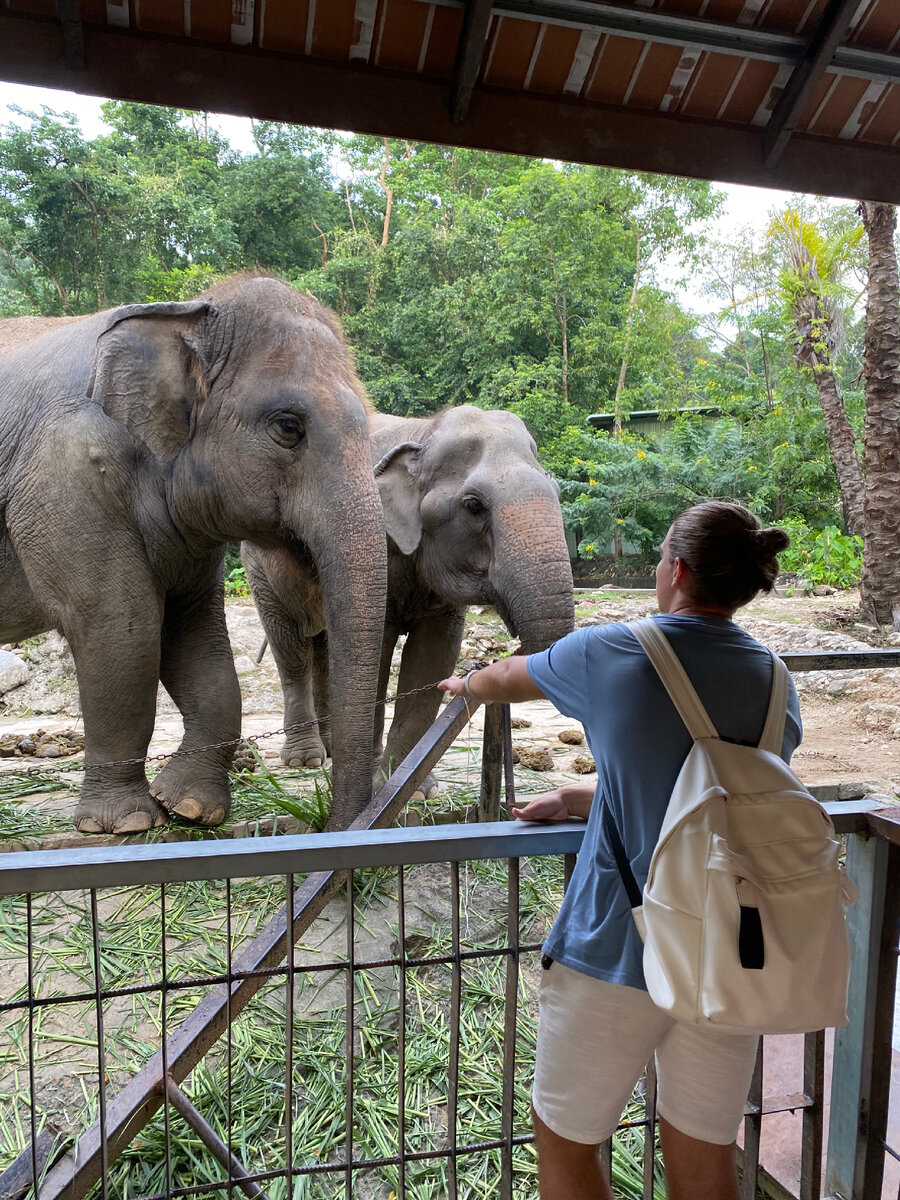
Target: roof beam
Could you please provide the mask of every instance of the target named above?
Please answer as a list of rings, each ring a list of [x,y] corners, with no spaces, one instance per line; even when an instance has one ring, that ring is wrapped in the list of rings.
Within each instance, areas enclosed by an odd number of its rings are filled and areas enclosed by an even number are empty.
[[[766,168],[774,166],[784,149],[818,82],[831,63],[836,50],[842,41],[859,6],[859,0],[830,0],[808,44],[806,51],[785,86],[763,134],[763,146]]]
[[[475,84],[478,78],[492,18],[493,0],[468,0],[454,71],[450,103],[450,118],[453,123],[460,123],[466,118]]]
[[[450,121],[446,81],[309,59],[160,35],[84,25],[86,69],[76,72],[61,53],[59,21],[0,9],[0,79],[114,98],[334,128],[547,158],[838,196],[900,202],[900,150],[796,133],[772,171],[763,167],[759,130],[644,110],[633,111],[482,86],[464,126]]]
[[[656,10],[619,6],[600,0],[493,0],[493,11],[496,15],[630,37],[679,46],[696,46],[704,50],[789,64],[801,63],[808,49],[807,39],[793,34],[778,33],[749,26],[733,25]],[[832,68],[842,73],[888,83],[900,83],[900,55],[848,45],[838,45],[833,57]],[[462,8],[464,0],[421,0],[447,7]]]

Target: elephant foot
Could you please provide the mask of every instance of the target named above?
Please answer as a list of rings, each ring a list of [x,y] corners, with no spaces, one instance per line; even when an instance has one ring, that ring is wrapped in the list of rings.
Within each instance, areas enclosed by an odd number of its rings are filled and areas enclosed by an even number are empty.
[[[429,773],[410,798],[420,800],[427,799],[434,799],[440,792],[439,784],[433,774]],[[387,781],[393,772],[390,765],[382,763],[376,767],[373,779],[373,788],[376,793]]]
[[[140,833],[166,824],[166,815],[162,808],[152,799],[145,786],[134,794],[110,798],[106,796],[83,797],[77,807],[74,816],[75,827],[82,833],[106,833],[123,834]]]
[[[288,767],[302,767],[317,768],[323,766],[328,756],[328,752],[322,741],[317,739],[304,742],[299,739],[284,742],[280,754],[281,759]]]
[[[438,796],[440,789],[437,781],[433,775],[429,773],[412,795],[412,799],[426,799],[431,800]]]
[[[224,821],[230,810],[230,792],[227,782],[219,779],[198,777],[195,764],[188,765],[190,760],[174,760],[170,761],[150,783],[151,793],[164,809],[185,819],[204,826],[218,826]]]

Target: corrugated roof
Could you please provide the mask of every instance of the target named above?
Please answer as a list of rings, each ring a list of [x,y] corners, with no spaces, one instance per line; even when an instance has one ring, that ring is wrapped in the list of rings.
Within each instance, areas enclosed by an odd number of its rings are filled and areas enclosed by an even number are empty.
[[[0,78],[91,93],[507,151],[835,194],[900,201],[900,0],[468,0],[204,0],[5,0],[0,12]]]

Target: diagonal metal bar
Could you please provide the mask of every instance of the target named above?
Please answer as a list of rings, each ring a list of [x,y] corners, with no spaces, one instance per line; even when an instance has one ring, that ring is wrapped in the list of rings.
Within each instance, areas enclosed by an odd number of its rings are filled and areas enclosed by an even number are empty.
[[[0,1200],[23,1200],[31,1189],[36,1172],[39,1179],[45,1167],[50,1165],[64,1153],[70,1144],[68,1138],[53,1124],[48,1122],[29,1145],[0,1174]]]
[[[842,41],[859,6],[859,0],[829,0],[802,58],[796,65],[781,94],[763,134],[763,145],[766,168],[773,167],[780,157],[819,80],[831,64],[835,51]]]
[[[479,74],[492,16],[493,0],[468,0],[452,81],[450,104],[450,120],[455,123],[462,123],[467,115],[472,94]]]
[[[171,1105],[197,1134],[203,1143],[228,1172],[230,1178],[253,1200],[268,1200],[268,1196],[258,1184],[253,1180],[241,1162],[228,1148],[172,1079],[168,1077],[166,1081],[166,1089]]]
[[[48,1173],[38,1200],[80,1200],[101,1178],[103,1161],[113,1162],[158,1110],[167,1091],[163,1069],[163,1050],[158,1051],[107,1105],[105,1116],[105,1142],[96,1122],[77,1141],[74,1154],[67,1155]],[[458,698],[449,703],[423,737],[349,829],[369,830],[390,824],[469,719],[478,704]],[[236,978],[231,985],[216,985],[172,1034],[166,1046],[167,1073],[175,1084],[182,1082],[261,987],[268,976],[258,974],[247,978]],[[282,962],[288,949],[314,921],[347,878],[347,870],[311,873],[293,894],[289,927],[287,905],[245,949],[233,965],[233,973],[264,971]]]

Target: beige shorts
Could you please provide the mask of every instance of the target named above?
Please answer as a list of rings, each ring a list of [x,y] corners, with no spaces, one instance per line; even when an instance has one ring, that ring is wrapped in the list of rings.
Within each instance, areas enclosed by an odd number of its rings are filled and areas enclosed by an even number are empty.
[[[634,1087],[655,1052],[658,1081],[658,1111],[669,1123],[688,1137],[725,1146],[736,1140],[756,1060],[758,1036],[725,1034],[672,1019],[654,1004],[646,991],[601,981],[556,963],[542,973],[533,1106],[540,1120],[560,1137],[583,1144],[600,1144],[613,1134]]]

